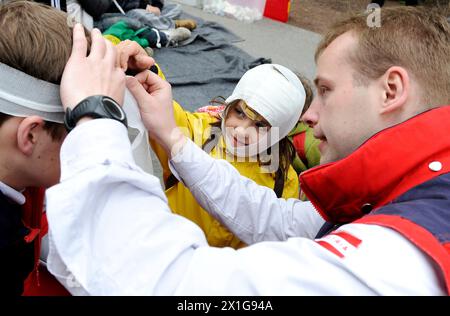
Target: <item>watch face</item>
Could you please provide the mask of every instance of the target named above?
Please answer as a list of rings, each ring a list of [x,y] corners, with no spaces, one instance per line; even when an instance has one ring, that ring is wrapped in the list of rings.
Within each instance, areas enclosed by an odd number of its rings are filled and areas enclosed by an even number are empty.
[[[108,112],[110,114],[116,119],[121,121],[125,119],[125,114],[123,110],[121,109],[120,105],[118,105],[114,102],[107,98],[104,98],[103,101],[104,107]]]

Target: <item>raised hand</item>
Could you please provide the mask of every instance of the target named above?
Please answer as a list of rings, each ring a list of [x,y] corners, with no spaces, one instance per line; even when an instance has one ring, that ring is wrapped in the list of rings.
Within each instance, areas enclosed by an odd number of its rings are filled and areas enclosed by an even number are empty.
[[[89,56],[86,56],[87,52],[87,41],[85,36],[84,29],[80,24],[76,24],[73,30],[73,46],[71,55],[67,63],[62,77],[60,93],[62,102],[65,109],[75,107],[79,102],[88,97],[94,95],[102,95],[111,97],[120,104],[123,104],[125,85],[125,73],[116,63],[117,54],[115,49],[112,44],[102,37],[102,35],[98,29],[94,29],[91,33],[92,44]]]
[[[169,83],[150,71],[144,71],[133,77],[127,77],[127,86],[136,99],[138,103],[142,119],[145,126],[149,132],[149,135],[163,146],[169,156],[175,155],[185,142],[185,137],[178,128],[175,122],[173,110],[171,87]]]

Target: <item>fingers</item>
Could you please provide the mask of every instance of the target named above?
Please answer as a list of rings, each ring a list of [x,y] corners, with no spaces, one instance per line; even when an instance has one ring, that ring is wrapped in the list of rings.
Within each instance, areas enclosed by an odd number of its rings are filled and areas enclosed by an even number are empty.
[[[124,72],[127,71],[128,67],[128,56],[122,51],[118,53],[118,64],[119,66]]]
[[[150,70],[146,70],[146,71],[141,72],[134,77],[138,80],[138,82],[142,84],[146,82],[151,72]]]
[[[121,51],[120,62],[120,64],[123,69],[127,69],[128,65],[128,60],[129,62],[130,57],[134,57],[140,54],[145,54],[145,52],[141,47],[140,45],[133,41],[126,40],[124,44]]]
[[[141,104],[143,100],[147,97],[148,97],[148,93],[147,92],[142,85],[136,78],[131,76],[127,76],[126,81],[126,85],[130,92],[132,93],[136,100],[139,106],[139,108],[141,108]]]
[[[94,59],[103,59],[107,50],[106,41],[99,30],[94,28],[91,32],[91,36],[92,40],[91,50],[89,56],[90,57]]]
[[[150,68],[154,64],[154,60],[148,56],[144,49],[140,45],[133,41],[126,40],[117,45],[118,55],[118,59],[117,63],[125,72],[129,67],[138,70],[142,70]]]
[[[139,69],[148,69],[153,65],[155,64],[155,60],[147,55],[138,55],[136,56],[135,57],[136,67]]]
[[[162,79],[156,74],[149,70],[140,73],[136,75],[136,79],[142,84],[146,83],[149,87],[148,92],[152,93],[159,90],[166,89],[170,89],[170,84],[166,81]]]
[[[85,35],[83,26],[79,23],[78,23],[74,26],[73,31],[73,39],[72,54],[71,56],[78,58],[82,58],[86,57],[87,49],[87,41]]]
[[[128,63],[129,57],[133,55],[133,46],[135,46],[129,43],[133,43],[132,42],[128,40],[125,41],[120,43],[117,47],[117,48],[119,52],[118,56],[119,62],[120,67],[125,71],[126,71],[128,67]]]
[[[147,70],[142,72],[141,72],[135,76],[136,78],[141,84],[146,83],[150,85],[156,85],[154,84],[160,85],[164,83],[166,83],[166,81],[162,79],[156,74],[153,72],[149,70]]]
[[[170,84],[166,81],[160,78],[159,76],[148,70],[140,73],[134,77],[127,77],[127,87],[133,94],[138,101],[142,100],[150,95],[155,95],[169,91],[170,94],[171,88]]]
[[[114,46],[109,41],[105,40],[106,51],[104,57],[106,62],[110,63],[112,67],[115,67],[116,65],[117,52]]]

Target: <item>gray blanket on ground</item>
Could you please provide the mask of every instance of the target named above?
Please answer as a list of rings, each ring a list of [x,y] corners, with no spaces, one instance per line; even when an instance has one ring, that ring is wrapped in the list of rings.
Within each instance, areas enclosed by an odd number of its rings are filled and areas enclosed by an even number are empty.
[[[242,40],[222,26],[214,22],[204,21],[198,18],[183,14],[182,18],[194,18],[198,24],[190,39],[184,42],[180,46],[159,49],[155,49],[154,58],[161,67],[167,79],[173,87],[173,98],[181,104],[186,110],[193,111],[202,106],[207,105],[210,100],[218,96],[228,97],[243,74],[249,69],[261,64],[272,62],[264,58],[255,59],[242,50],[232,44]]]

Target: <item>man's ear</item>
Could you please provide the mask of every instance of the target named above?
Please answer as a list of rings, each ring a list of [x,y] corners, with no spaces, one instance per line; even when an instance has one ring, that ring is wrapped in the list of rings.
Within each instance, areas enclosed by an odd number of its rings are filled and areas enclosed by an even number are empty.
[[[408,73],[404,67],[394,66],[389,68],[381,78],[381,83],[383,91],[383,99],[382,106],[380,110],[380,114],[388,113],[402,109],[405,104],[410,93],[410,78]]]
[[[41,132],[43,127],[45,123],[41,117],[37,116],[31,116],[23,119],[18,126],[17,135],[18,149],[24,154],[28,156],[32,154]]]

